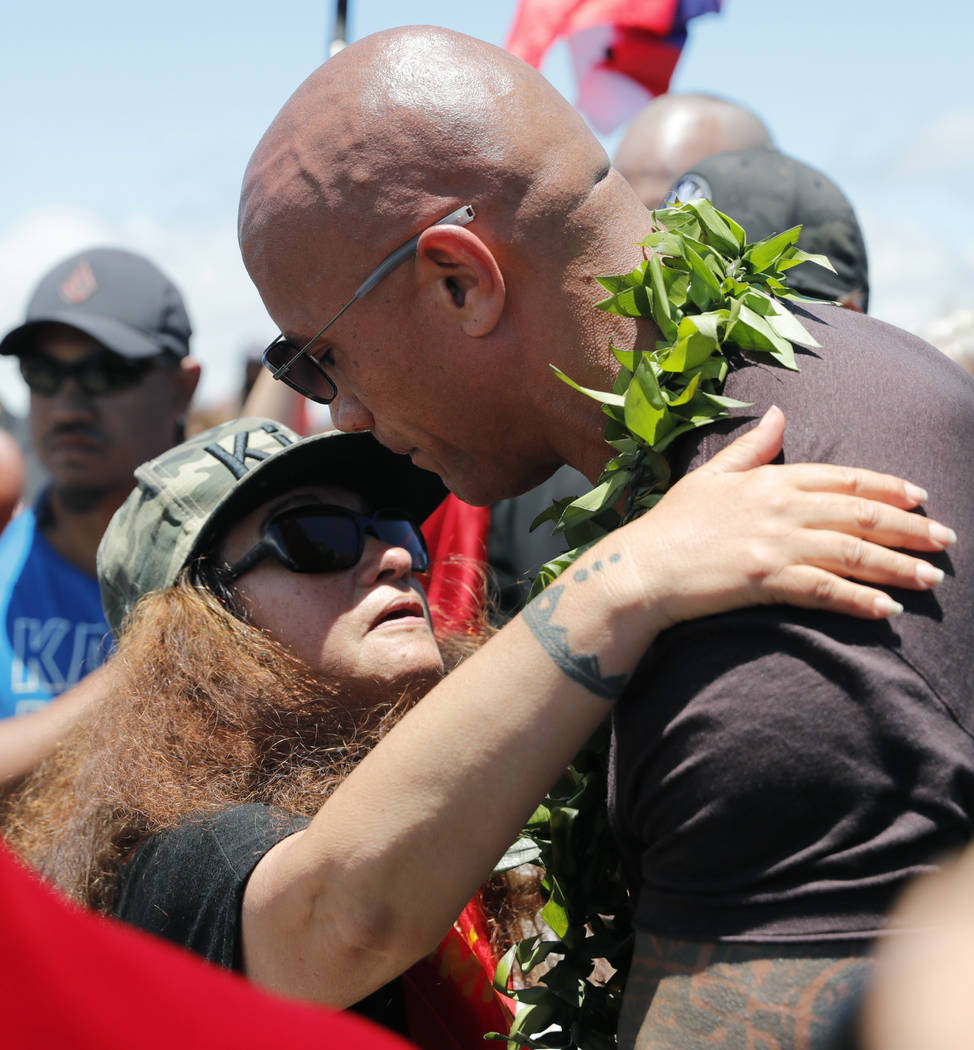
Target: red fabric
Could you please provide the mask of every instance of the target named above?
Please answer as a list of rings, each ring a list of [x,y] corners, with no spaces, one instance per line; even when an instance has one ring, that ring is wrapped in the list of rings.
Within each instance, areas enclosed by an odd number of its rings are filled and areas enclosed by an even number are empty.
[[[74,907],[22,868],[0,843],[0,1000],[2,1004],[0,1044],[7,1050],[163,1050],[262,1050],[274,1047],[300,1047],[309,1050],[409,1050],[411,1044],[355,1016],[274,998],[235,975],[207,964],[176,947]]]
[[[508,1000],[493,989],[492,978],[496,963],[489,946],[473,928],[478,927],[486,938],[486,924],[476,896],[433,954],[411,967],[402,977],[406,1004],[408,1030],[412,1039],[424,1050],[484,1050],[484,1035],[489,1032],[508,1033],[514,1013]]]
[[[665,94],[667,90],[682,49],[680,45],[672,42],[642,28],[626,26],[615,26],[605,57],[599,64],[598,68],[622,74],[631,78],[653,95]]]
[[[686,38],[686,25],[690,19],[719,10],[721,0],[521,0],[506,45],[509,50],[538,68],[544,55],[555,41],[564,37],[569,46],[578,87],[576,105],[598,132],[606,134],[637,113],[652,97],[666,92]]]
[[[490,945],[490,936],[486,914],[483,908],[481,892],[479,891],[461,912],[456,924],[466,943],[492,981],[498,960]]]
[[[475,507],[463,502],[451,493],[422,526],[429,550],[432,569],[426,588],[429,603],[438,634],[463,629],[480,616],[485,600],[485,579],[484,574],[490,513],[489,507]]]
[[[539,67],[544,54],[556,40],[599,25],[638,27],[661,36],[671,32],[678,8],[678,0],[521,0],[505,47],[535,67]]]

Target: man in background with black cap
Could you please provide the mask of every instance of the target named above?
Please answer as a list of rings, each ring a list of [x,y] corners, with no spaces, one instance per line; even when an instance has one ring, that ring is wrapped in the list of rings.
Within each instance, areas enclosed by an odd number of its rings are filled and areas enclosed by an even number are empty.
[[[834,272],[808,261],[786,272],[787,283],[798,292],[813,298],[834,301],[845,308],[865,313],[868,307],[868,263],[863,236],[852,205],[837,185],[823,173],[774,149],[761,148],[714,154],[698,160],[674,182],[666,201],[704,198],[711,201],[718,210],[731,216],[744,228],[751,243],[802,225],[798,246],[808,253],[825,255],[833,265]]]
[[[15,355],[30,392],[30,429],[33,446],[51,480],[34,505],[12,520],[0,540],[0,718],[22,715],[41,707],[102,663],[108,635],[95,574],[95,555],[100,538],[112,515],[132,489],[134,467],[181,440],[182,420],[199,379],[200,366],[189,357],[190,324],[182,298],[172,282],[146,258],[118,248],[93,248],[64,260],[43,277],[29,300],[25,322],[0,340],[0,353]]]

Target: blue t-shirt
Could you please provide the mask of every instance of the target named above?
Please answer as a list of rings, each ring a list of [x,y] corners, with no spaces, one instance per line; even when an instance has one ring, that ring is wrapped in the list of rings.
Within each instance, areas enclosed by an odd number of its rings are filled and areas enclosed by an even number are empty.
[[[10,717],[41,707],[101,664],[110,650],[111,634],[103,612],[97,580],[62,558],[39,531],[36,507],[19,513],[0,535],[0,610],[2,626],[0,633],[0,717]]]

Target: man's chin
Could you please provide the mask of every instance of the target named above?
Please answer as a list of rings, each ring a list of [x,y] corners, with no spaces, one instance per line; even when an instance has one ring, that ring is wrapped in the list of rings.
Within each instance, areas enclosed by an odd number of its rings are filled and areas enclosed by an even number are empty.
[[[487,484],[484,476],[474,477],[468,472],[461,472],[452,473],[441,470],[437,470],[442,482],[457,498],[463,502],[476,507],[488,506],[506,497],[495,493],[495,487]]]
[[[451,477],[440,476],[449,490],[463,502],[476,507],[490,506],[502,500],[515,497],[521,494],[529,488],[516,486],[491,484],[492,479],[482,477],[475,479],[464,478],[457,481]]]
[[[489,506],[502,500],[519,496],[544,480],[552,471],[540,473],[535,481],[519,475],[505,475],[483,463],[476,463],[464,458],[461,466],[452,469],[419,450],[413,450],[409,455],[416,466],[437,474],[445,486],[460,500],[475,507]]]

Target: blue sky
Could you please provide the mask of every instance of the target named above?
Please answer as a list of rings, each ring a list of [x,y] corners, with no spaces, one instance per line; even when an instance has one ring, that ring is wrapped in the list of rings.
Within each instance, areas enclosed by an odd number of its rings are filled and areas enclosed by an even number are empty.
[[[333,3],[285,0],[269,5],[248,0],[170,0],[163,5],[97,0],[73,6],[41,0],[31,5],[7,5],[0,79],[0,115],[4,146],[0,175],[0,329],[19,323],[30,289],[43,270],[68,253],[95,243],[115,243],[146,253],[167,269],[185,293],[196,330],[195,352],[205,365],[202,398],[216,401],[235,389],[244,352],[270,338],[274,330],[239,261],[234,234],[237,193],[245,162],[264,129],[297,84],[323,59],[331,32]],[[965,0],[944,0],[924,11],[905,0],[818,0],[813,5],[764,0],[726,0],[723,14],[697,20],[671,88],[712,91],[746,102],[765,118],[781,148],[825,171],[842,186],[860,214],[870,254],[873,314],[917,331],[944,313],[974,307],[974,83],[970,68],[974,10]],[[437,23],[501,44],[514,14],[515,0],[459,5],[453,0],[349,0],[351,37],[406,23]],[[565,52],[555,49],[543,71],[571,99],[574,88]],[[5,402],[23,410],[25,395],[10,362],[0,362],[0,391]],[[618,139],[603,139],[610,153]]]

